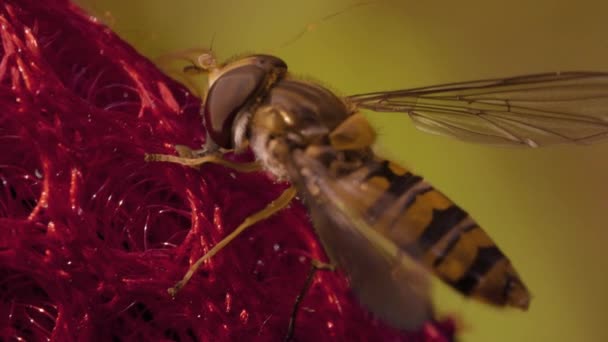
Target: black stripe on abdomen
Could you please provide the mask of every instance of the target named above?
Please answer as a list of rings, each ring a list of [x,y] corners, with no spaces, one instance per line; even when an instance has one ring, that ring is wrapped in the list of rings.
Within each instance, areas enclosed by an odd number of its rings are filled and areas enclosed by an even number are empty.
[[[493,268],[496,263],[505,258],[502,252],[495,246],[487,247],[478,248],[476,256],[473,262],[461,278],[451,284],[453,286],[464,294],[467,295],[471,294],[481,279]]]
[[[433,209],[432,221],[430,222],[418,239],[418,245],[423,252],[427,251],[452,229],[468,216],[467,213],[456,205],[452,205],[447,208],[442,210],[437,209]]]
[[[372,222],[378,219],[384,211],[388,207],[398,198],[405,193],[422,180],[422,177],[407,172],[401,175],[395,174],[389,167],[389,161],[384,160],[365,177],[366,181],[374,177],[381,177],[385,179],[389,182],[389,186],[386,190],[374,203],[367,211],[367,215]]]

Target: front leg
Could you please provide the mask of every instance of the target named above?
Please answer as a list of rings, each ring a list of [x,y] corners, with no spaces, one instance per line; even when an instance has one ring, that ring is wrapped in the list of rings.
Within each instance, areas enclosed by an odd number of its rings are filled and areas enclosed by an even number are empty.
[[[257,162],[239,163],[230,161],[223,158],[223,153],[218,151],[211,152],[204,149],[202,150],[193,150],[183,145],[176,145],[175,148],[178,153],[178,156],[165,154],[145,154],[145,162],[168,162],[175,163],[195,168],[197,168],[206,163],[213,163],[222,165],[240,172],[252,172],[259,171],[262,169],[261,165]]]

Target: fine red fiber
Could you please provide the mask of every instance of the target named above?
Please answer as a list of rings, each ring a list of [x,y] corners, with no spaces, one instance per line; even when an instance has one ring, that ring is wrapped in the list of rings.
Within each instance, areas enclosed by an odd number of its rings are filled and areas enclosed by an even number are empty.
[[[199,113],[200,100],[166,76],[111,31],[64,0],[7,0],[0,2],[0,280],[0,341],[280,341],[285,335],[294,300],[305,281],[311,258],[325,258],[302,205],[296,202],[289,208],[249,229],[205,265],[173,300],[166,290],[182,277],[188,266],[247,217],[277,196],[286,185],[273,183],[265,174],[238,174],[218,165],[206,165],[199,170],[172,164],[143,162],[145,152],[173,153],[174,143],[197,148],[205,141]],[[421,331],[407,334],[390,329],[359,307],[340,272],[320,272],[302,303],[296,326],[295,341],[372,341],[376,340],[441,342],[450,340],[454,328],[450,322],[427,324]]]

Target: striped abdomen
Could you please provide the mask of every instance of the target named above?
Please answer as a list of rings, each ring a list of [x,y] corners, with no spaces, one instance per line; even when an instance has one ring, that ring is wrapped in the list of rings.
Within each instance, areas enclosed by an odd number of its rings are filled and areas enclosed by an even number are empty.
[[[358,199],[360,208],[366,207],[363,216],[372,227],[386,236],[404,250],[415,255],[419,259],[441,279],[466,296],[472,296],[496,305],[508,305],[526,309],[529,303],[529,293],[509,261],[492,240],[466,212],[418,176],[398,165],[386,160],[376,159],[366,163],[356,171],[342,176],[359,182],[361,193],[366,194],[365,199]]]

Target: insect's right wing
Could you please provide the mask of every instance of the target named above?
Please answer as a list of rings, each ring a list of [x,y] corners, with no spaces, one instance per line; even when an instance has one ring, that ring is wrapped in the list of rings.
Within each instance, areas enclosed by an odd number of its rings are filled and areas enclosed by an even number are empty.
[[[456,83],[420,88],[363,94],[347,97],[348,101],[358,108],[384,112],[400,112],[408,114],[418,128],[424,131],[472,142],[503,145],[534,147],[559,143],[585,144],[608,138],[608,73],[596,72],[563,72],[531,75],[508,78]]]
[[[347,274],[351,287],[362,304],[381,319],[395,327],[406,329],[415,329],[431,318],[433,314],[429,296],[429,272],[409,254],[400,249],[391,241],[372,228],[364,219],[363,214],[367,208],[366,200],[379,195],[381,190],[372,188],[362,189],[360,185],[336,176],[318,159],[303,150],[296,150],[292,155],[289,171],[293,182],[304,197],[318,235],[331,261]]]

